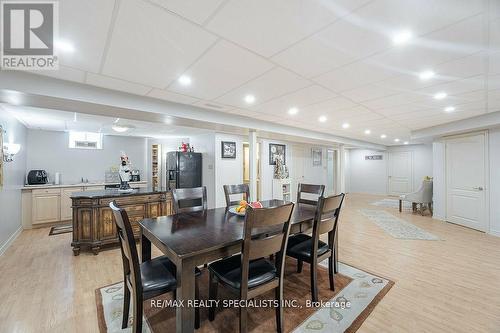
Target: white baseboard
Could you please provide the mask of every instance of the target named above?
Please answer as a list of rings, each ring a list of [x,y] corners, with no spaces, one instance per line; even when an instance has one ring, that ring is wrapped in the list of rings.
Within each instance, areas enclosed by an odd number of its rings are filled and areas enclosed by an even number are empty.
[[[0,255],[1,257],[11,244],[12,244],[22,231],[23,229],[21,225],[7,240],[0,248]]]
[[[489,234],[495,236],[500,237],[500,231],[495,230],[491,230],[490,228]]]

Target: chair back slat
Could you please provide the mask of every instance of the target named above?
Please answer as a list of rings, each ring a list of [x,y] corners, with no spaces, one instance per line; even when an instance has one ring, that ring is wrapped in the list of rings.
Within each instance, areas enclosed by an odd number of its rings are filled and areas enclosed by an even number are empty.
[[[279,274],[279,278],[283,280],[285,252],[291,225],[290,220],[293,211],[294,203],[288,203],[277,207],[255,209],[251,207],[247,207],[245,218],[241,260],[242,274],[241,286],[240,290],[242,299],[246,299],[248,292],[248,280],[249,264],[251,260],[265,257],[276,254],[276,268]]]
[[[284,234],[280,233],[281,234],[276,234],[263,238],[259,238],[251,241],[251,245],[249,255],[249,260],[252,260],[265,257],[266,256],[280,252],[283,240]]]
[[[318,198],[323,196],[324,195],[325,185],[305,184],[299,183],[298,187],[297,196],[297,203],[313,205],[317,205],[319,201],[310,199],[302,198],[302,193],[311,194],[317,196]]]
[[[225,185],[223,186],[225,195],[226,205],[228,207],[236,205],[238,205],[240,200],[235,200],[231,201],[231,195],[243,194],[243,199],[247,201],[251,200],[250,199],[250,194],[249,185],[247,184],[240,184],[236,185]]]
[[[203,211],[207,210],[207,195],[206,188],[204,185],[203,187],[189,188],[184,188],[176,189],[172,190],[174,213],[185,213]]]
[[[111,202],[108,206],[112,209],[118,235],[122,257],[124,273],[124,282],[126,283],[127,278],[129,279],[133,287],[137,293],[142,293],[142,287],[139,258],[133,232],[127,212],[123,209],[117,206],[116,202]]]
[[[312,251],[313,257],[317,256],[318,246],[318,242],[322,234],[328,233],[328,244],[330,249],[333,249],[335,236],[337,231],[338,221],[342,204],[346,194],[342,194],[333,196],[325,197],[321,196],[319,199],[313,224],[312,241],[313,247]]]

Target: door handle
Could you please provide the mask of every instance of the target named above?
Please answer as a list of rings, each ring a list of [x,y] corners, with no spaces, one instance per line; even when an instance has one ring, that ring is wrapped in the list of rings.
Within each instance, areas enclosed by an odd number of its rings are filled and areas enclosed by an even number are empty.
[[[481,186],[477,187],[473,187],[474,191],[475,190],[483,191],[485,189]]]

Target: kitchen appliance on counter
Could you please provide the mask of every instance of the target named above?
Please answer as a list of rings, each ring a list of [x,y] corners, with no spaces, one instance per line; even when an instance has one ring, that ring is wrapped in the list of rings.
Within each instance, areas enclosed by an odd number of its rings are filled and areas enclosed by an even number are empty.
[[[184,152],[168,152],[166,160],[167,170],[167,187],[169,191],[176,188],[190,188],[202,186],[202,153]]]
[[[28,185],[41,185],[49,183],[48,179],[48,175],[46,171],[44,170],[30,170],[27,177],[27,181]]]

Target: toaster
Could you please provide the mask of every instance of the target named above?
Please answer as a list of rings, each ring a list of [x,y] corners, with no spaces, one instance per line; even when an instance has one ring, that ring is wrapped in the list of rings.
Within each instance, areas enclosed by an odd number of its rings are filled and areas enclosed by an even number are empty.
[[[28,174],[27,179],[28,185],[38,185],[47,184],[48,182],[48,176],[46,171],[44,170],[30,170]]]

